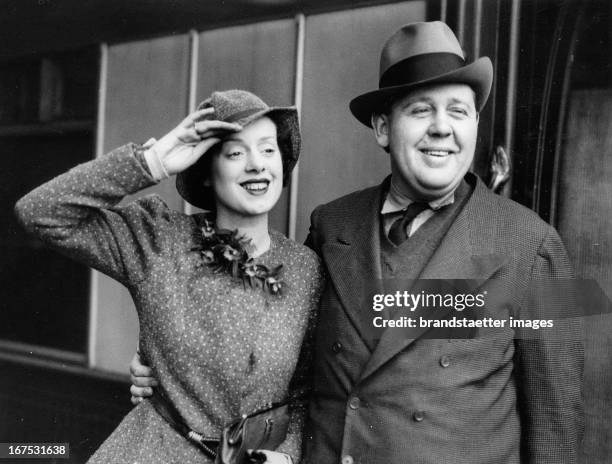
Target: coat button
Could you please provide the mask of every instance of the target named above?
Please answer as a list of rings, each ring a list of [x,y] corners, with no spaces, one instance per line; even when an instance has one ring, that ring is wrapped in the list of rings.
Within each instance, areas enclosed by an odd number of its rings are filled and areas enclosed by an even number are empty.
[[[342,457],[341,463],[344,464],[354,464],[354,460],[352,456],[348,455],[346,455]]]
[[[336,342],[332,344],[332,351],[335,353],[339,353],[342,349],[342,344],[338,341],[336,341]]]
[[[417,411],[413,413],[413,418],[416,422],[420,422],[424,420],[424,412],[422,411]]]
[[[450,366],[450,357],[446,355],[445,355],[441,357],[439,362],[442,367],[445,368]]]
[[[357,397],[352,397],[349,401],[349,407],[354,410],[357,410],[360,406],[360,399]]]

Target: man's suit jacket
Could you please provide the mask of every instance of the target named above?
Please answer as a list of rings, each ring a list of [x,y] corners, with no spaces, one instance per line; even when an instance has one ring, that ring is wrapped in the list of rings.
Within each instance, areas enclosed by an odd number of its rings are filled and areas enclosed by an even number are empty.
[[[570,333],[571,323],[559,321],[557,336],[517,338],[512,329],[501,329],[470,339],[435,339],[428,337],[426,328],[409,334],[397,329],[386,329],[373,350],[365,340],[369,335],[365,313],[372,314],[371,294],[382,293],[379,212],[385,188],[379,186],[359,191],[317,208],[312,215],[308,244],[323,257],[329,279],[320,304],[320,313],[315,341],[313,371],[314,385],[305,440],[306,462],[314,464],[340,463],[395,464],[422,463],[574,463],[582,430],[581,380],[583,358],[580,329]],[[566,253],[556,231],[528,209],[490,192],[474,175],[465,176],[474,191],[420,274],[421,279],[470,279],[478,292],[495,289],[497,300],[488,311],[509,315],[518,307],[533,306],[529,309],[544,315],[548,301],[527,296],[534,281],[569,278],[572,274]]]

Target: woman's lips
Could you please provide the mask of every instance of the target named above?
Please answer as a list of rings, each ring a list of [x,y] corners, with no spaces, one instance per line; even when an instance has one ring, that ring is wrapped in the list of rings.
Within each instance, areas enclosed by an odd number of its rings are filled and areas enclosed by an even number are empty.
[[[248,192],[255,195],[262,194],[266,193],[269,187],[270,181],[266,179],[257,179],[255,180],[251,180],[240,183],[241,186]]]

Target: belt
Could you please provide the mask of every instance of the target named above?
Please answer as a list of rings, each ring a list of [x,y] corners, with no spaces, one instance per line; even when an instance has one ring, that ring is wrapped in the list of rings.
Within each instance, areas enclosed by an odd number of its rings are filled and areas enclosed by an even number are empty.
[[[177,432],[202,451],[205,455],[214,460],[217,455],[217,450],[219,443],[219,439],[206,437],[199,433],[189,428],[178,411],[170,401],[157,388],[150,400],[158,414],[172,426]]]

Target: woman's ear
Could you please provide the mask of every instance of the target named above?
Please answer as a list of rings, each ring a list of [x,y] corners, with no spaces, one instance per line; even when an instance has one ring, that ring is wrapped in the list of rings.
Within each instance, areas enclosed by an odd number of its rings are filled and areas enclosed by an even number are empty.
[[[389,138],[388,134],[389,126],[388,116],[384,114],[378,114],[374,113],[371,118],[371,122],[376,140],[379,146],[383,148],[383,149],[387,149],[389,145]]]
[[[212,182],[209,175],[204,180],[202,185],[207,188],[208,188],[212,187]]]

